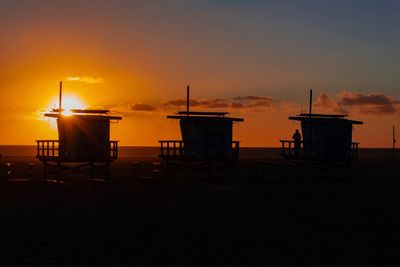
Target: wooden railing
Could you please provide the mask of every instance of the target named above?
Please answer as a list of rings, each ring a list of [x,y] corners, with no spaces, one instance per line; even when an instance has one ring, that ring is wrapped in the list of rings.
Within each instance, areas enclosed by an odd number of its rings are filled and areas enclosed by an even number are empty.
[[[161,140],[163,141],[159,141],[160,145],[160,157],[165,158],[177,158],[175,159],[183,158],[188,155],[185,154],[187,151],[184,149],[189,147],[188,146],[184,141],[180,140]],[[239,157],[240,141],[232,141],[232,159],[237,160]]]
[[[118,141],[110,141],[110,158],[114,160],[116,160],[118,157]]]
[[[163,141],[159,141],[160,145],[160,156],[163,157],[170,157],[179,158],[184,156],[184,152],[185,146],[184,142],[181,140],[161,140]]]
[[[60,144],[59,140],[37,140],[37,155],[36,157],[40,159],[58,159],[62,158],[63,155],[60,154]],[[110,153],[109,158],[110,160],[114,160],[118,158],[118,141],[109,141],[110,147]]]
[[[42,158],[46,157],[47,158],[52,158],[59,157],[59,140],[37,140],[37,158]]]
[[[241,141],[232,141],[232,155],[234,160],[240,159],[239,158],[240,142]]]
[[[354,160],[358,158],[358,154],[359,144],[358,142],[352,142],[351,151],[351,159]]]
[[[293,140],[280,140],[281,144],[281,156],[288,158],[300,158],[304,157],[304,149],[303,151],[304,145],[304,143],[305,142],[301,141],[298,148],[295,147],[295,141]],[[359,143],[356,142],[352,142],[351,145],[350,160],[354,160],[358,158],[358,155]]]
[[[300,141],[299,145],[300,145],[297,149],[295,146],[295,141],[293,140],[280,140],[281,144],[281,156],[288,157],[301,157],[303,154],[303,141]]]

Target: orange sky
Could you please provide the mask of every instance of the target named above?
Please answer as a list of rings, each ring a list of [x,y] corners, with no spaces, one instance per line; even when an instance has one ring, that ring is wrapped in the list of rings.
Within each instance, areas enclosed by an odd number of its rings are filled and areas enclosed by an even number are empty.
[[[168,101],[185,97],[185,85],[190,82],[192,99],[209,103],[199,105],[193,109],[210,109],[216,102],[235,116],[246,118],[244,122],[235,126],[234,135],[245,146],[279,146],[279,139],[289,138],[298,125],[287,118],[307,109],[309,87],[315,91],[315,110],[321,112],[347,111],[353,119],[363,120],[365,125],[355,127],[355,141],[360,141],[362,147],[391,147],[392,125],[398,125],[399,113],[399,84],[397,39],[393,39],[399,27],[388,30],[389,25],[375,25],[379,14],[371,13],[371,20],[359,22],[353,19],[354,14],[343,15],[340,6],[334,6],[329,16],[320,16],[312,11],[298,7],[273,5],[268,7],[258,1],[227,3],[223,1],[178,1],[172,5],[158,0],[151,4],[121,1],[100,1],[94,6],[76,1],[39,1],[34,4],[28,1],[6,1],[0,2],[0,72],[1,118],[0,144],[34,144],[36,139],[56,138],[56,131],[40,114],[43,109],[51,108],[50,100],[57,96],[59,80],[64,80],[64,94],[75,94],[90,107],[108,108],[122,115],[124,120],[112,127],[112,136],[124,145],[158,145],[157,139],[177,138],[179,131],[177,122],[167,120],[166,115],[177,110],[179,106],[167,105]],[[364,7],[360,12],[378,12],[377,7]],[[377,27],[364,34],[362,24]],[[81,77],[80,81],[67,81],[67,77]],[[248,96],[258,97],[261,101],[244,99]],[[330,28],[329,34],[321,25]]]

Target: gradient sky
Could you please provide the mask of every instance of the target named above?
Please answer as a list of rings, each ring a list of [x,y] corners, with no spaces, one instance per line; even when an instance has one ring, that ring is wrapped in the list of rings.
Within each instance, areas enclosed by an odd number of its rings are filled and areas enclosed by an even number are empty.
[[[365,125],[356,127],[354,134],[363,147],[390,147],[392,125],[399,126],[400,104],[400,1],[390,0],[329,1],[319,0],[267,1],[255,0],[141,1],[125,0],[100,1],[0,0],[0,106],[1,118],[0,144],[33,144],[36,139],[56,138],[56,132],[51,123],[41,117],[41,111],[52,106],[51,101],[58,94],[58,81],[64,80],[64,94],[75,94],[89,107],[104,107],[123,115],[123,120],[112,128],[112,137],[121,141],[121,145],[156,145],[159,139],[178,138],[178,123],[165,119],[166,115],[179,109],[174,100],[185,97],[185,87],[188,82],[198,109],[228,110],[234,116],[245,117],[245,122],[235,126],[235,137],[243,142],[242,146],[279,146],[279,139],[287,139],[298,125],[287,120],[288,116],[307,109],[309,88],[313,88],[315,93],[315,109],[320,112],[347,112],[352,118],[363,120]],[[72,82],[67,77],[76,77]]]

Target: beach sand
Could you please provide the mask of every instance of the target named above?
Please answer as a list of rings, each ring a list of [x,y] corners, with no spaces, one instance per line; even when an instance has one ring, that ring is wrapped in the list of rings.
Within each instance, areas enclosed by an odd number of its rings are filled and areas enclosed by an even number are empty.
[[[155,157],[124,157],[112,164],[111,171],[113,183],[88,182],[86,178],[72,174],[67,176],[64,184],[40,181],[41,165],[32,157],[3,155],[0,194],[0,266],[172,266],[170,265],[267,266],[400,266],[400,182],[397,176],[399,160],[393,161],[389,150],[363,150],[358,161],[348,166],[315,166],[291,164],[265,154],[249,153],[243,157],[234,171],[216,173],[209,177],[204,173],[184,172],[173,174],[168,182],[153,173]],[[5,162],[12,162],[11,179],[28,178],[29,162],[35,163],[31,182],[6,182],[3,166]],[[139,167],[132,172],[132,162],[140,162]]]

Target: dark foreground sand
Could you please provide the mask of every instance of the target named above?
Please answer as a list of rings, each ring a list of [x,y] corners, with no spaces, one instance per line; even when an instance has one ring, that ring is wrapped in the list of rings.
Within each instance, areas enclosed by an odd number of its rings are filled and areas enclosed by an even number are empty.
[[[115,163],[112,170],[115,183],[109,184],[88,182],[73,175],[62,184],[40,182],[40,165],[35,161],[33,180],[29,182],[4,182],[0,183],[0,266],[226,266],[400,266],[400,179],[396,176],[399,161],[371,158],[358,161],[351,166],[311,167],[284,164],[278,160],[243,160],[235,170],[226,174],[216,173],[210,180],[203,175],[184,172],[167,182],[160,179],[134,179],[130,163],[138,159],[123,159]],[[13,178],[27,176],[27,164],[32,158],[2,158],[13,163]],[[151,161],[147,159],[138,175],[146,176],[152,166]]]

